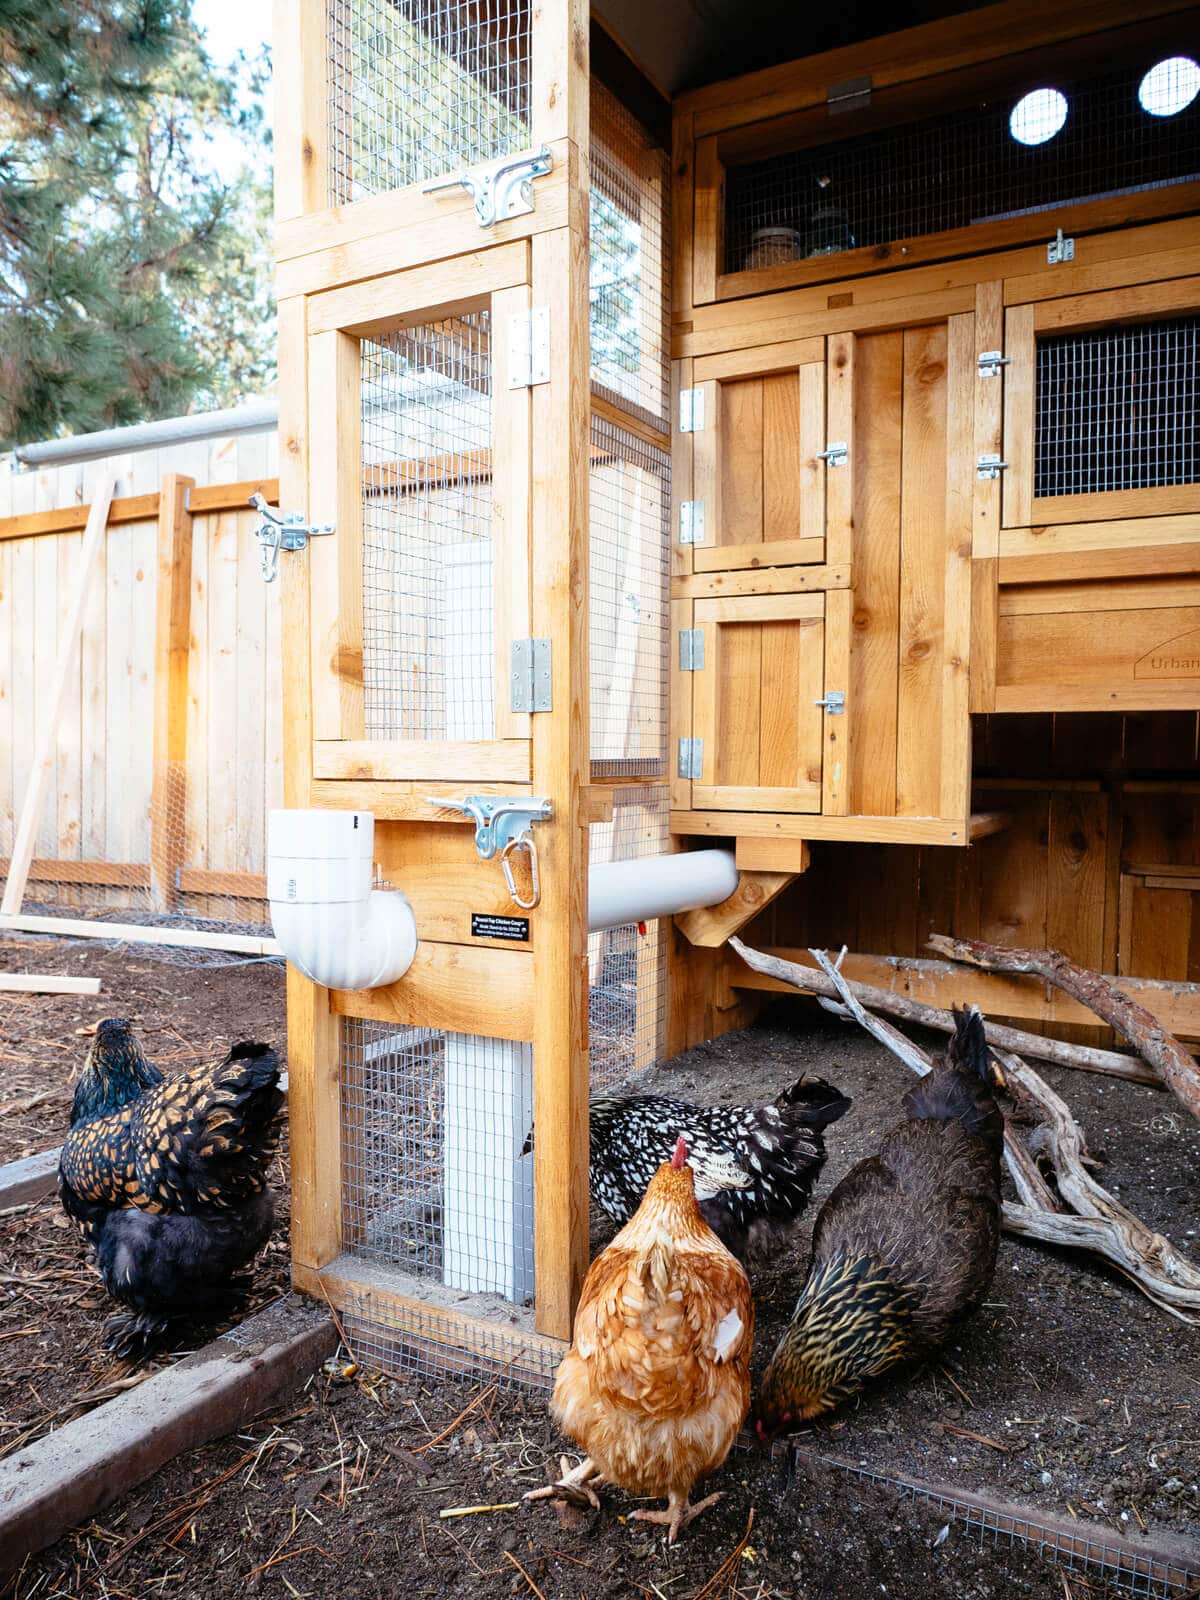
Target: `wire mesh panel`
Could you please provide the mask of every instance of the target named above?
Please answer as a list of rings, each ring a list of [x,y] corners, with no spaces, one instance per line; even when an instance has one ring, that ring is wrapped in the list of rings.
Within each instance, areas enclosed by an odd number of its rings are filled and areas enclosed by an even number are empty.
[[[493,737],[495,709],[493,647],[492,490],[491,484],[492,378],[490,312],[481,310],[362,343],[364,700],[368,738],[416,740],[485,740]]]
[[[590,517],[590,686],[592,775],[596,777],[656,776],[665,773],[668,725],[669,631],[668,574],[670,495],[670,456],[604,419],[593,416],[591,424]]]
[[[1138,99],[1144,62],[1023,96],[1021,88],[937,115],[730,168],[726,174],[725,271],[734,272],[806,257],[817,257],[1040,212],[1083,201],[1181,183],[1200,176],[1200,96],[1168,116]]]
[[[590,298],[591,376],[593,387],[616,404],[664,423],[669,412],[667,230],[668,159],[632,115],[595,79],[590,90]]]
[[[529,142],[530,0],[488,0],[486,7],[466,0],[326,0],[327,124],[329,159],[329,204],[337,205],[407,186],[527,147]]]
[[[1043,496],[1163,487],[1200,481],[1200,369],[1197,364],[1200,316],[1040,337],[1037,342],[1034,493]]]
[[[590,1083],[593,1091],[618,1085],[631,1074],[654,1065],[661,1057],[665,1036],[667,991],[666,972],[666,923],[656,919],[643,925],[630,924],[588,936]],[[640,859],[669,852],[669,789],[663,785],[630,786],[614,791],[613,820],[591,826],[589,855],[592,864]]]
[[[533,1294],[532,1047],[525,1044],[345,1018],[341,1045],[343,1238],[348,1251],[469,1292],[495,1294],[521,1305]]]

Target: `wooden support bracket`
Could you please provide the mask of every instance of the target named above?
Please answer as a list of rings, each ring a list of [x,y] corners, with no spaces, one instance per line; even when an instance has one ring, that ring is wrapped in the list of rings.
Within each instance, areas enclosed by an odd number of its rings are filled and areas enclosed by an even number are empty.
[[[691,944],[706,948],[718,948],[776,898],[793,880],[795,872],[742,872],[734,893],[716,906],[680,913],[674,921]]]

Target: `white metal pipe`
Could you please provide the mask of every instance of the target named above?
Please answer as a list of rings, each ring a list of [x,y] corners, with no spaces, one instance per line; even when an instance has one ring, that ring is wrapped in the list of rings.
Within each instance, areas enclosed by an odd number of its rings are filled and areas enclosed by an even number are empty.
[[[240,406],[18,446],[12,451],[16,461],[25,466],[61,465],[165,445],[274,429],[278,424],[278,401],[272,398],[252,401]]]
[[[592,865],[589,871],[589,933],[717,904],[728,898],[737,887],[738,873],[733,853],[726,850],[707,849]]]
[[[267,892],[274,932],[284,955],[306,976],[325,987],[344,989],[367,989],[391,984],[409,970],[419,941],[411,905],[401,891],[372,888],[374,865],[374,816],[366,812],[275,809],[270,813],[267,870]]]

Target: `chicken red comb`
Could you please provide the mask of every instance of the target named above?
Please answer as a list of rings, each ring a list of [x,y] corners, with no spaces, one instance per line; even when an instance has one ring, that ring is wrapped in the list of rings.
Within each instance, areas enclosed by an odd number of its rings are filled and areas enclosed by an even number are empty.
[[[688,1157],[688,1150],[684,1136],[680,1134],[670,1164],[676,1170],[682,1169],[686,1165]]]

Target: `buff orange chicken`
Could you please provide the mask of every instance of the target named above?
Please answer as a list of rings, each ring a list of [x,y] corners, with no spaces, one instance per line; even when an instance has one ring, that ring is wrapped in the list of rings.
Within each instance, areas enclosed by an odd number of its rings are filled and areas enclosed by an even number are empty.
[[[685,1525],[720,1496],[716,1493],[693,1505],[688,1502],[694,1484],[723,1463],[749,1410],[754,1310],[747,1273],[704,1220],[697,1203],[685,1140],[679,1137],[672,1160],[657,1170],[636,1213],[588,1270],[575,1320],[573,1342],[558,1370],[550,1410],[563,1431],[585,1450],[585,1460],[557,1483],[532,1492],[527,1499],[558,1496],[599,1506],[595,1488],[606,1480],[634,1495],[667,1498],[666,1510],[640,1509],[632,1517],[666,1526],[671,1544]]]

